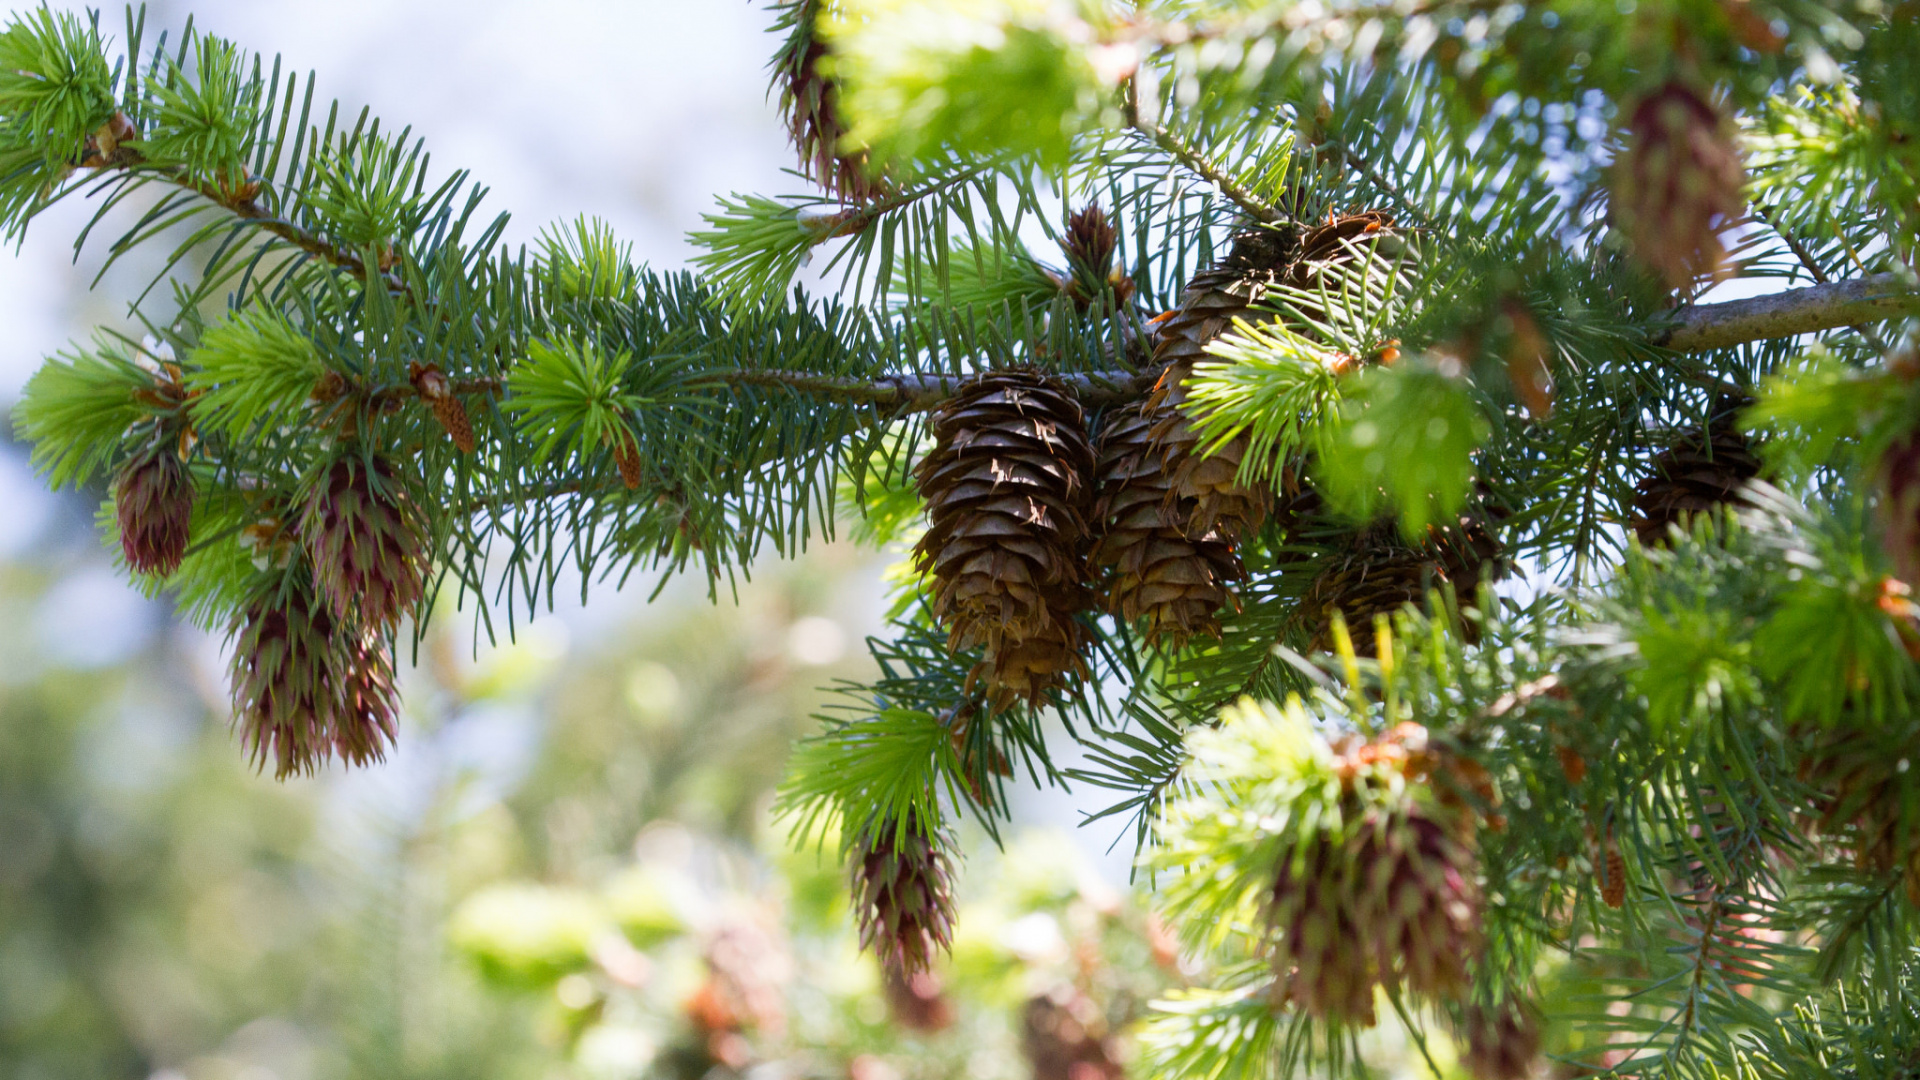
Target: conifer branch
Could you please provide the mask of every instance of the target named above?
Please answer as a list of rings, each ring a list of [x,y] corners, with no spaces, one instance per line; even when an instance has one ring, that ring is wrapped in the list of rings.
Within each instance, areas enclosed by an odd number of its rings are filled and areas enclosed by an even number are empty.
[[[1796,336],[1920,313],[1920,291],[1896,273],[1886,273],[1852,280],[1814,285],[1759,297],[1681,308],[1665,331],[1654,334],[1653,342],[1675,351],[1698,352],[1727,348],[1755,341]]]
[[[1286,224],[1291,220],[1284,212],[1260,199],[1235,181],[1224,169],[1162,125],[1136,119],[1133,127],[1187,169],[1215,186],[1222,195],[1255,220],[1270,225]]]

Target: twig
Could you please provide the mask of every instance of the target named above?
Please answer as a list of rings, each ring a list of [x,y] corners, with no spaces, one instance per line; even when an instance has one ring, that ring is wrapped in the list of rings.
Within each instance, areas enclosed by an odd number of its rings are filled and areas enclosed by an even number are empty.
[[[1283,224],[1290,220],[1283,212],[1261,200],[1232,179],[1227,173],[1193,147],[1187,144],[1162,125],[1135,120],[1134,127],[1189,170],[1211,183],[1229,200],[1250,216],[1265,224]]]

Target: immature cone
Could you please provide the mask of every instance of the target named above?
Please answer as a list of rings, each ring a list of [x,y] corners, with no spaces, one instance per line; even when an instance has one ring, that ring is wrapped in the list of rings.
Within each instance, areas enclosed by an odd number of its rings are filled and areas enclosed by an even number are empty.
[[[904,1028],[925,1034],[937,1033],[951,1027],[957,1019],[954,1003],[945,992],[938,976],[928,970],[907,974],[891,967],[883,968],[883,990],[890,1014],[895,1023]]]
[[[1479,937],[1479,898],[1472,853],[1450,828],[1416,805],[1396,809],[1368,808],[1344,834],[1324,833],[1313,838],[1299,859],[1283,859],[1273,890],[1268,919],[1276,933],[1272,959],[1286,979],[1288,997],[1311,1015],[1369,1025],[1374,1022],[1374,988],[1381,984],[1402,985],[1416,993],[1437,996],[1456,994],[1467,982],[1466,964]]]
[[[1094,1000],[1070,986],[1063,986],[1050,993],[1039,994],[1029,999],[1022,1011],[1021,1044],[1035,1080],[1125,1080],[1113,1039],[1106,1032],[1106,1019]]]
[[[996,372],[977,377],[934,414],[932,426],[938,445],[916,466],[915,479],[928,507],[930,526],[914,552],[919,566],[934,578],[933,614],[949,629],[951,649],[985,646],[986,654],[969,678],[969,686],[982,682],[995,706],[1002,708],[1017,698],[1036,700],[1072,673],[1085,673],[1080,651],[1086,634],[1073,616],[1088,604],[1082,549],[1087,538],[1088,480],[1093,463],[1078,402],[1054,382],[1031,372]]]
[[[242,609],[235,621],[235,652],[230,675],[234,704],[242,742],[257,763],[274,762],[276,777],[313,772],[331,754],[338,753],[348,764],[363,765],[381,760],[396,736],[396,701],[391,657],[383,641],[337,621],[304,587],[294,584],[282,589],[277,584],[261,589]]]
[[[1727,255],[1716,231],[1742,212],[1744,174],[1731,123],[1689,83],[1674,79],[1634,104],[1628,122],[1628,146],[1612,175],[1612,215],[1631,240],[1636,255],[1675,289],[1687,288],[1699,275],[1718,273]]]
[[[1619,909],[1624,906],[1627,889],[1625,863],[1609,831],[1602,843],[1599,870],[1602,901],[1610,908]]]
[[[1408,604],[1423,609],[1430,591],[1451,583],[1458,595],[1471,597],[1485,574],[1498,577],[1503,568],[1502,549],[1487,514],[1468,512],[1450,529],[1433,528],[1418,547],[1407,544],[1394,521],[1377,523],[1355,533],[1347,549],[1332,556],[1309,587],[1301,605],[1316,627],[1310,648],[1322,652],[1333,648],[1332,617],[1336,610],[1343,615],[1357,655],[1375,655],[1375,615],[1392,615]],[[1469,641],[1474,640],[1475,626],[1470,621],[1460,628]]]
[[[1649,474],[1638,482],[1633,500],[1631,524],[1643,547],[1669,542],[1673,530],[1687,531],[1694,516],[1722,507],[1750,505],[1747,487],[1763,470],[1752,441],[1737,426],[1738,413],[1752,401],[1743,394],[1722,395],[1706,425],[1687,428],[1652,460]]]
[[[791,139],[800,157],[801,171],[835,195],[854,201],[865,201],[882,192],[883,183],[871,173],[866,151],[847,151],[841,146],[847,131],[838,108],[836,84],[822,72],[822,61],[828,57],[829,49],[816,33],[822,0],[787,0],[781,22],[790,35],[773,62],[780,91],[780,107],[788,121]]]
[[[890,820],[867,831],[856,849],[853,870],[853,898],[862,947],[873,951],[884,967],[909,976],[929,969],[935,953],[951,948],[954,907],[947,856],[935,840],[922,833],[916,822],[908,821],[903,835]]]
[[[123,554],[129,566],[138,573],[169,575],[177,569],[187,549],[195,492],[190,474],[172,439],[156,438],[124,463],[116,474],[115,509]]]
[[[1109,297],[1108,306],[1114,310],[1125,308],[1134,294],[1134,284],[1116,258],[1119,246],[1119,234],[1099,204],[1090,204],[1070,216],[1061,243],[1069,262],[1071,277],[1066,286],[1069,296],[1080,310],[1087,310],[1097,298]]]
[[[1516,1001],[1509,1000],[1497,1006],[1486,1007],[1476,1004],[1466,1009],[1461,1022],[1466,1044],[1460,1061],[1477,1080],[1524,1080],[1535,1075],[1540,1056],[1541,1036],[1537,1018],[1531,1009]]]
[[[1232,587],[1246,577],[1232,542],[1215,532],[1190,539],[1183,527],[1191,510],[1172,495],[1163,457],[1151,436],[1152,418],[1138,409],[1124,406],[1103,431],[1099,444],[1095,516],[1104,530],[1090,556],[1091,565],[1106,576],[1106,608],[1128,622],[1144,623],[1147,642],[1167,641],[1177,648],[1193,635],[1220,636],[1219,609],[1238,603]]]
[[[375,628],[391,627],[422,600],[426,540],[418,511],[385,459],[346,456],[328,465],[309,493],[301,514],[300,534],[312,560],[314,587],[335,616]]]

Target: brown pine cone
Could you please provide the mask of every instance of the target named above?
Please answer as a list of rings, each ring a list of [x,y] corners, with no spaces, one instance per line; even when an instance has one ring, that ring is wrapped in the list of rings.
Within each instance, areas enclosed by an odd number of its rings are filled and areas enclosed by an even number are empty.
[[[1246,576],[1232,543],[1214,533],[1190,539],[1184,528],[1188,515],[1180,501],[1171,497],[1163,457],[1151,437],[1152,420],[1136,408],[1124,407],[1102,433],[1097,464],[1098,490],[1094,514],[1104,530],[1089,559],[1093,567],[1106,575],[1106,608],[1128,622],[1144,622],[1148,644],[1166,640],[1178,649],[1191,635],[1220,636],[1218,612],[1225,605],[1239,606],[1232,588]]]
[[[1725,394],[1717,401],[1706,426],[1696,425],[1680,431],[1650,463],[1649,473],[1637,483],[1631,509],[1631,526],[1643,547],[1669,542],[1674,529],[1685,532],[1696,515],[1718,508],[1753,505],[1747,485],[1761,476],[1762,466],[1753,441],[1737,428],[1738,415],[1752,400],[1744,394]]]
[[[1090,603],[1082,551],[1086,541],[1093,458],[1078,401],[1056,383],[1033,372],[997,372],[978,376],[934,414],[932,426],[938,443],[915,468],[916,481],[928,508],[930,527],[914,551],[919,567],[933,578],[933,613],[950,632],[950,648],[986,647],[986,656],[969,678],[969,687],[981,683],[998,708],[1018,697],[1033,701],[1071,675],[1086,671],[1080,653],[1086,634],[1074,616]]]

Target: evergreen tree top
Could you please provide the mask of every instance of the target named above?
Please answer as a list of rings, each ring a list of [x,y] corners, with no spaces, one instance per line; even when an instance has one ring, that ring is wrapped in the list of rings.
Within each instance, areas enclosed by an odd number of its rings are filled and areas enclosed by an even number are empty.
[[[968,813],[997,835],[1016,773],[1093,795],[1088,813],[1134,820],[1144,869],[1205,972],[1141,1031],[1143,1075],[1213,1077],[1364,1069],[1359,1033],[1390,1014],[1420,1045],[1449,1032],[1476,1077],[1528,1076],[1537,1052],[1618,1076],[1896,1076],[1917,1051],[1908,973],[1920,861],[1911,775],[1920,634],[1920,386],[1911,319],[1920,313],[1920,8],[1911,0],[1724,0],[1326,3],[787,0],[771,5],[773,85],[799,155],[791,192],[719,197],[693,275],[650,272],[599,222],[564,222],[516,250],[464,171],[436,172],[421,137],[318,99],[317,81],[190,26],[172,35],[37,8],[0,32],[0,215],[10,237],[76,191],[125,228],[100,261],[164,243],[166,267],[131,306],[136,321],[46,362],[15,415],[52,485],[111,487],[104,523],[137,581],[233,636],[236,725],[247,748],[282,774],[379,760],[395,736],[394,651],[431,619],[468,611],[486,633],[514,626],[567,587],[697,570],[716,592],[763,553],[789,554],[845,525],[877,544],[915,544],[875,676],[797,752],[781,808],[847,846],[863,935],[893,965],[928,965],[948,937],[951,822]],[[831,285],[812,297],[793,280],[812,261]],[[1086,756],[1064,769],[1052,716]]]

